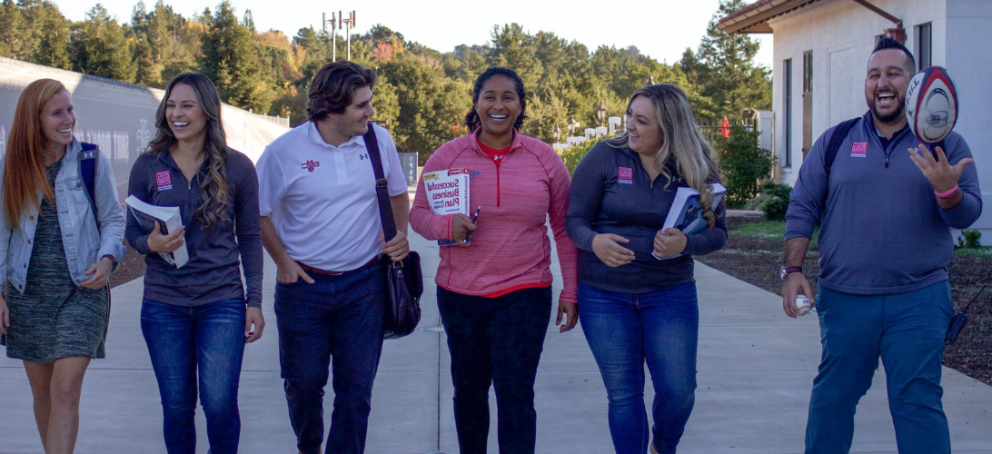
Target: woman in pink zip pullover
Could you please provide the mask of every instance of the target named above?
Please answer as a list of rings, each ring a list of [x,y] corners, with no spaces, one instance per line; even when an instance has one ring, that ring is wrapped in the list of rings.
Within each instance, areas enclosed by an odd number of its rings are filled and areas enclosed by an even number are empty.
[[[476,222],[461,214],[443,216],[432,214],[421,178],[410,216],[411,228],[429,240],[449,239],[459,244],[441,248],[437,277],[439,309],[448,340],[454,389],[454,413],[461,454],[486,453],[489,424],[488,398],[490,383],[495,387],[498,410],[498,439],[501,453],[530,454],[535,450],[536,417],[533,386],[552,307],[551,245],[545,221],[549,218],[563,275],[556,325],[567,315],[561,333],[573,328],[577,320],[576,248],[566,235],[564,225],[570,187],[570,176],[562,160],[548,144],[517,132],[525,116],[525,92],[521,78],[509,68],[491,67],[479,76],[473,89],[473,108],[465,118],[470,134],[443,144],[426,163],[424,173],[463,167],[471,170],[470,207],[482,207]]]

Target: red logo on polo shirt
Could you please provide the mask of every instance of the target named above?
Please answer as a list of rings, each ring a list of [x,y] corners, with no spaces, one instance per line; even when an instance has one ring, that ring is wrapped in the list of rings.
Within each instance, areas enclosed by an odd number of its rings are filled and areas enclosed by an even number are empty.
[[[302,164],[301,168],[307,170],[312,173],[316,167],[319,167],[319,162],[311,160],[309,160]]]
[[[618,167],[618,182],[622,184],[633,184],[633,169],[628,167]]]
[[[867,148],[868,144],[867,142],[854,142],[852,146],[851,157],[866,157]]]
[[[158,191],[172,189],[171,171],[167,170],[166,171],[156,172],[155,176],[156,180],[157,187]]]

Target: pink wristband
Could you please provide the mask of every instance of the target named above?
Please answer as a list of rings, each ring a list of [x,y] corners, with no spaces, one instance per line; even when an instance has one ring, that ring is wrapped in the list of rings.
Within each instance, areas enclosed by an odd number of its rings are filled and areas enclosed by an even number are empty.
[[[954,187],[949,190],[945,192],[938,192],[934,191],[935,194],[937,198],[946,199],[951,197],[957,193],[960,187],[956,184]]]

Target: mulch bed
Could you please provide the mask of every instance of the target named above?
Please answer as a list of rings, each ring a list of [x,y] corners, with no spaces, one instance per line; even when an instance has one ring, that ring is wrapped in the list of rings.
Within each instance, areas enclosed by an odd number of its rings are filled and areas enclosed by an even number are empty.
[[[781,294],[781,281],[778,273],[782,258],[783,242],[781,238],[767,238],[733,233],[734,227],[750,221],[740,218],[729,218],[728,222],[730,233],[726,247],[721,251],[696,258],[701,262],[741,280],[776,294]],[[945,347],[944,364],[982,382],[992,385],[992,338],[987,331],[992,330],[992,288],[985,291],[969,308],[969,322],[960,334],[956,343]],[[959,310],[970,301],[985,283],[992,284],[992,257],[977,257],[954,254],[949,267],[950,281],[955,309]],[[816,291],[815,275],[820,271],[817,263],[818,250],[811,248],[803,265],[804,273],[810,282],[814,295]]]

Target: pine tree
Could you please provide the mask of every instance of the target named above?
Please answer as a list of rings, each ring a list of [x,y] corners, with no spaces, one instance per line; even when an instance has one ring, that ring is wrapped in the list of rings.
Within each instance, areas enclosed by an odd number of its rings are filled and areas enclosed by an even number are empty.
[[[22,40],[20,53],[16,58],[25,59],[30,59],[30,56],[34,53],[40,42],[46,33],[44,26],[49,16],[56,15],[64,19],[56,6],[46,1],[38,0],[19,0],[18,3],[21,9],[22,23],[23,28],[21,34]]]
[[[22,35],[23,29],[23,19],[21,15],[21,10],[13,0],[4,0],[0,5],[0,56],[12,58],[17,58],[20,54],[23,41]]]
[[[197,22],[188,20],[172,10],[172,7],[164,4],[163,0],[159,0],[155,6],[155,10],[149,14],[147,39],[152,49],[152,53],[157,62],[162,65],[160,76],[162,86],[176,76],[183,73],[197,70],[197,58],[201,52],[201,38],[207,32],[207,27]]]
[[[155,14],[147,12],[143,1],[139,1],[133,9],[130,27],[127,32],[128,39],[131,44],[131,51],[137,67],[135,82],[141,85],[156,87],[161,85],[161,75],[163,67],[159,60],[160,53],[156,51],[157,39],[152,39],[151,34],[158,30],[152,30],[152,25],[158,25],[159,21],[155,18]]]
[[[108,13],[102,5],[98,4],[87,12],[87,20],[83,22],[74,24],[70,39],[72,49],[73,69],[84,73],[113,79],[130,83],[134,82],[138,66],[133,62],[123,27],[119,25],[115,19],[110,18]]]
[[[31,56],[31,61],[35,63],[67,70],[72,70],[72,61],[69,49],[68,42],[70,33],[68,25],[68,21],[60,15],[49,15],[46,19],[44,26],[45,33],[41,34],[41,39]]]
[[[542,62],[535,56],[536,48],[533,37],[526,33],[519,24],[513,23],[502,26],[495,25],[492,32],[492,52],[488,57],[489,65],[503,66],[513,70],[523,79],[525,87],[529,90],[535,90],[544,72]]]
[[[260,76],[257,61],[257,52],[251,31],[239,22],[230,3],[225,0],[219,5],[213,16],[210,30],[202,44],[203,55],[200,61],[200,70],[213,80],[222,99],[231,105],[263,113],[267,112],[274,97],[271,87],[267,86]]]
[[[695,70],[696,82],[704,85],[703,94],[712,98],[717,115],[733,118],[738,117],[744,108],[760,109],[771,109],[771,90],[770,69],[755,65],[754,60],[761,44],[755,39],[745,34],[730,35],[717,28],[718,20],[746,6],[746,0],[721,0],[720,5],[709,24],[706,36],[702,38],[697,56],[700,64]],[[684,55],[683,61],[687,59],[688,55]]]
[[[156,61],[152,46],[145,33],[141,33],[135,36],[136,43],[134,52],[137,65],[135,80],[137,84],[154,87],[160,86],[162,82],[161,77],[163,66]]]

